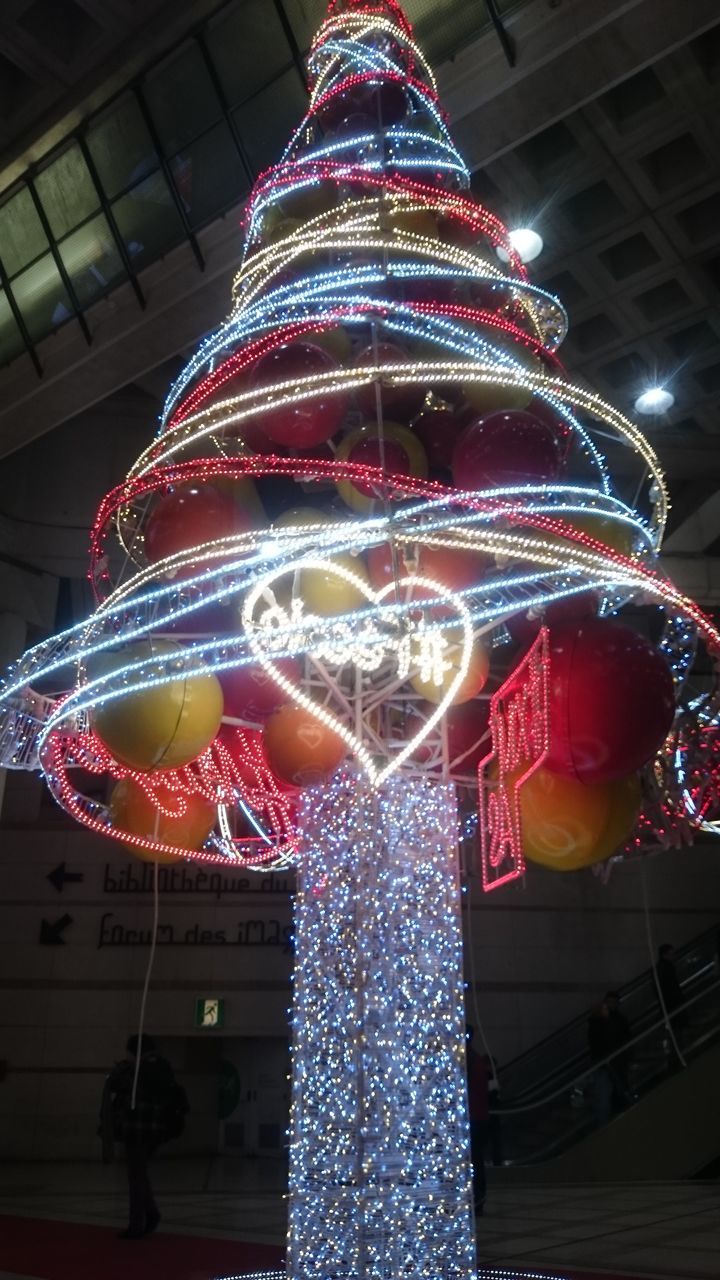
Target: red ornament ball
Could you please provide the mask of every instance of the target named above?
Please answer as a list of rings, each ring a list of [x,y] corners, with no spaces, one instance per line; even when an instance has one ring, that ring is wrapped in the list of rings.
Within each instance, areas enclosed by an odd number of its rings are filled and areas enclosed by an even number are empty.
[[[528,646],[536,637],[543,623],[553,629],[564,624],[579,623],[583,618],[596,616],[599,604],[599,597],[596,592],[590,590],[574,594],[548,604],[539,615],[527,611],[516,614],[505,620],[505,624],[513,640],[524,646]]]
[[[427,455],[429,465],[432,470],[450,469],[454,448],[462,432],[464,424],[458,415],[449,410],[437,409],[422,411],[414,422],[412,429],[421,442]]]
[[[359,440],[351,449],[348,456],[348,462],[371,467],[383,467],[386,475],[407,475],[411,471],[409,455],[399,442],[389,438],[381,442],[378,436],[367,435]],[[365,496],[375,497],[375,489],[357,478],[353,483],[356,489]]]
[[[256,723],[263,721],[287,701],[287,694],[264,667],[256,665],[245,665],[234,669],[221,672],[218,676],[224,695],[224,715]],[[302,670],[299,659],[288,657],[279,659],[275,663],[283,676],[297,684],[301,682]]]
[[[564,625],[550,631],[550,750],[544,767],[587,783],[610,781],[634,773],[651,759],[668,734],[676,710],[672,677],[666,661],[648,640],[625,625],[590,617],[576,625]]]
[[[490,700],[486,698],[474,700],[451,707],[447,712],[446,725],[450,768],[452,776],[474,774],[481,759],[491,751],[491,742],[488,732],[490,709]]]
[[[505,412],[495,412],[475,419],[464,430],[453,450],[452,468],[455,484],[461,489],[481,489],[525,484],[531,482],[548,483],[558,478],[561,467],[562,453],[558,436],[542,421],[521,409]]]
[[[254,525],[249,513],[233,501],[229,495],[221,492],[211,485],[198,482],[189,482],[178,486],[159,498],[151,512],[144,531],[144,546],[147,559],[151,565],[169,556],[233,534],[249,531]]]
[[[329,394],[288,404],[262,415],[258,421],[265,434],[271,441],[290,448],[307,449],[326,441],[338,431],[347,411],[348,397],[343,394]],[[257,361],[252,373],[252,385],[257,386],[284,381],[309,379],[337,368],[337,363],[327,351],[312,343],[299,341],[284,344],[268,352]]]

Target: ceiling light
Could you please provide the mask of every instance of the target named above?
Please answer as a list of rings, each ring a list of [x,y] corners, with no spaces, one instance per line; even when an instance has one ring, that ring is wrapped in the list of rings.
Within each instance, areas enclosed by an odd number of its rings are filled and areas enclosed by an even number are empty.
[[[534,230],[530,228],[521,228],[509,231],[509,241],[523,263],[527,263],[535,259],[542,251],[544,244],[541,236]],[[498,247],[496,251],[499,258],[504,262],[509,262],[509,256],[502,247]]]
[[[639,413],[649,415],[658,415],[667,412],[674,403],[674,395],[663,387],[651,387],[644,391],[636,398],[634,408]]]

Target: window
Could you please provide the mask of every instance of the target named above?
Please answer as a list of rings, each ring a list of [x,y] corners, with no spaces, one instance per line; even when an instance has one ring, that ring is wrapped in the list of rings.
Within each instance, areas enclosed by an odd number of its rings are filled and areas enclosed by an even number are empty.
[[[100,180],[106,195],[111,199],[125,189],[138,182],[159,166],[159,158],[153,146],[147,127],[135,98],[128,95],[124,97],[96,122],[90,128],[87,135],[87,143]]]
[[[223,15],[206,31],[206,43],[229,106],[234,106],[246,100],[276,77],[291,64],[292,55],[278,15],[270,0],[243,0]]]
[[[84,224],[60,243],[59,248],[63,263],[72,283],[76,298],[81,307],[89,305],[125,275],[124,267],[105,216],[101,214]]]
[[[0,253],[5,271],[12,276],[48,249],[48,242],[29,190],[24,187],[0,207]]]
[[[171,162],[171,166],[174,182],[191,226],[196,227],[240,199],[249,189],[249,181],[228,125],[223,121],[178,153]]]
[[[293,131],[297,126],[307,108],[307,94],[294,67],[233,113],[249,161],[255,174],[278,160]]]
[[[164,176],[159,172],[146,179],[113,204],[113,213],[133,268],[138,271],[173,248],[185,236],[182,224]]]
[[[58,239],[72,230],[99,207],[99,198],[79,147],[75,144],[68,148],[51,164],[37,175],[35,186],[53,234]]]
[[[142,89],[166,155],[171,156],[187,143],[204,132],[221,117],[221,108],[206,66],[197,45],[193,44],[184,47],[175,57],[149,76]]]
[[[37,342],[72,316],[72,307],[51,254],[49,252],[22,273],[12,282],[12,291],[33,342]]]

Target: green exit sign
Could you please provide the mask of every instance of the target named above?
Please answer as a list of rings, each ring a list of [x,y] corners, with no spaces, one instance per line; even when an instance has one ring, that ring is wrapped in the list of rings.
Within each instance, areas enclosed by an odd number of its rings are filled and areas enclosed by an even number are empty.
[[[215,997],[197,998],[195,1009],[195,1026],[201,1028],[218,1028],[224,1026],[224,999]]]

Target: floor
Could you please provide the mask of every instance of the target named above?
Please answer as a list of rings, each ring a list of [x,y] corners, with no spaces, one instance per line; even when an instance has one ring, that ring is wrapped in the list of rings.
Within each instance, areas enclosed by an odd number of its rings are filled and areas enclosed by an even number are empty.
[[[565,1187],[490,1187],[485,1216],[478,1225],[479,1257],[484,1266],[526,1268],[561,1277],[563,1268],[626,1277],[639,1276],[673,1280],[716,1280],[720,1275],[720,1182],[706,1183],[615,1184],[601,1188],[588,1185]],[[282,1246],[285,1232],[282,1167],[266,1161],[158,1161],[154,1182],[163,1215],[162,1232],[261,1246]],[[124,1171],[121,1165],[5,1165],[0,1171],[0,1215],[113,1227],[123,1225]],[[18,1280],[14,1272],[0,1271],[0,1280]],[[133,1248],[153,1248],[150,1241]]]

